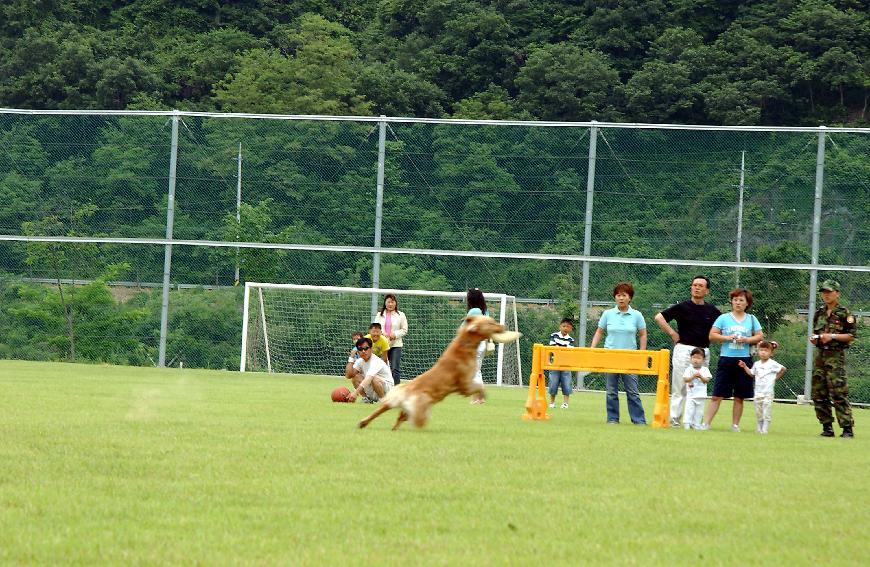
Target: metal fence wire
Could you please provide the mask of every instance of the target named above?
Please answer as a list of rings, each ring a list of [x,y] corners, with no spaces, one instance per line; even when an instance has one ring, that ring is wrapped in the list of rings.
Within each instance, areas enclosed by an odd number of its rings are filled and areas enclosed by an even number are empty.
[[[649,349],[670,346],[652,319],[656,312],[688,297],[690,278],[699,273],[712,278],[710,301],[726,309],[729,289],[746,286],[756,295],[753,310],[769,335],[783,345],[776,355],[790,370],[777,386],[778,398],[808,397],[808,314],[820,305],[814,289],[826,278],[842,282],[842,302],[859,317],[858,339],[847,355],[852,400],[870,404],[870,348],[860,327],[870,312],[870,129],[703,127],[661,125],[434,120],[426,119],[274,116],[177,112],[122,112],[31,111],[0,109],[0,344],[1,357],[47,360],[77,360],[237,369],[241,327],[241,293],[236,286],[251,281],[407,289],[458,290],[475,287],[516,296],[526,358],[532,342],[544,342],[563,315],[577,318],[579,341],[586,345],[617,281],[631,281],[637,291],[632,305],[643,312],[650,330]],[[583,385],[597,388],[600,377],[588,376]]]

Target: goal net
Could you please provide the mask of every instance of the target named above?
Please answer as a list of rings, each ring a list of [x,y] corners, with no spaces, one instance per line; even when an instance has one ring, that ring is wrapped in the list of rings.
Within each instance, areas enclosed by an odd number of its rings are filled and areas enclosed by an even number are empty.
[[[430,368],[453,338],[467,311],[464,292],[449,292],[295,285],[294,284],[245,283],[240,370],[302,374],[343,375],[348,354],[352,347],[351,334],[354,330],[366,333],[375,311],[380,308],[385,293],[394,293],[397,297],[398,309],[406,314],[409,332],[403,339],[401,366],[401,379],[410,379]],[[482,371],[486,384],[522,385],[519,346],[518,342],[497,345],[496,351],[484,359]],[[513,296],[489,293],[485,295],[490,314],[509,330],[517,330],[516,300]]]

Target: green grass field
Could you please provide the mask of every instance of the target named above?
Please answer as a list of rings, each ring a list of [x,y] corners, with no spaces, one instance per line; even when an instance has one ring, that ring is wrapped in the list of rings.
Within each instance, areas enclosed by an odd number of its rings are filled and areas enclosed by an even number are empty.
[[[435,407],[429,428],[389,431],[397,414],[390,412],[362,431],[355,424],[374,406],[329,403],[329,392],[343,379],[1,361],[0,366],[0,558],[2,564],[222,565],[227,564],[297,565],[688,564],[778,565],[793,564],[860,565],[869,562],[870,414],[856,409],[856,439],[822,439],[811,407],[776,405],[770,436],[756,435],[750,403],[739,435],[728,431],[731,404],[726,402],[709,433],[604,424],[604,399],[598,394],[576,395],[569,410],[556,410],[550,422],[521,421],[525,390],[489,388],[490,402],[479,408],[456,396]],[[652,398],[646,397],[647,415],[651,419]]]

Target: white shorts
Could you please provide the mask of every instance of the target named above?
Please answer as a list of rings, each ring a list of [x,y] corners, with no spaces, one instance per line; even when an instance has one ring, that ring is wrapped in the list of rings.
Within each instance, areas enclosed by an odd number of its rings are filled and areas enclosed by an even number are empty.
[[[370,385],[364,387],[364,392],[366,397],[370,400],[379,402],[380,398],[374,389],[372,383],[368,384]],[[395,385],[391,382],[384,381],[384,394],[388,393],[392,388]]]

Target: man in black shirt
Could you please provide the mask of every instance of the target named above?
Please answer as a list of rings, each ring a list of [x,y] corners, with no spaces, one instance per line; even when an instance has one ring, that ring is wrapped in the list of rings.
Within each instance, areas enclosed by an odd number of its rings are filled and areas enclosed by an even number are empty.
[[[686,384],[681,377],[691,362],[690,353],[695,348],[703,348],[705,355],[705,366],[709,366],[709,332],[714,322],[721,313],[717,307],[703,301],[709,291],[709,279],[705,276],[696,276],[691,283],[691,299],[676,304],[655,315],[654,319],[661,329],[670,336],[673,341],[670,422],[673,427],[679,427],[685,406],[686,396]],[[676,331],[669,323],[673,319],[677,324]]]

